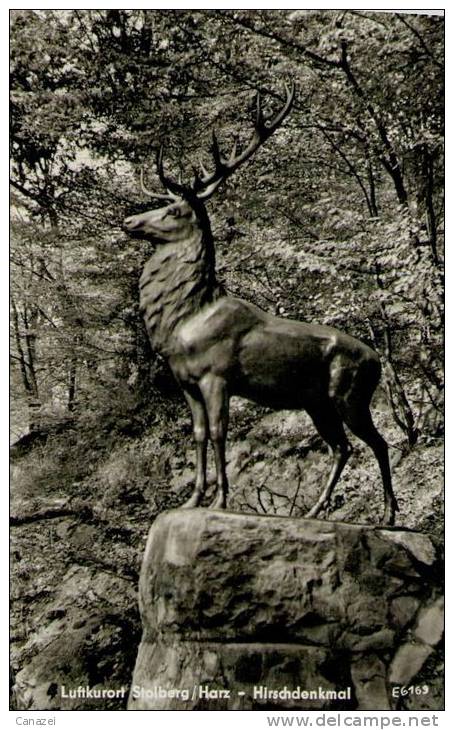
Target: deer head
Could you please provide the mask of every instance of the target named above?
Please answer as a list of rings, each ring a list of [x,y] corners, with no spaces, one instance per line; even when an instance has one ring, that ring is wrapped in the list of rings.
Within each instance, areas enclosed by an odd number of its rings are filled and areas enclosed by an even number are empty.
[[[174,243],[187,238],[190,231],[197,225],[209,232],[209,223],[204,204],[213,194],[217,188],[254,154],[257,149],[268,139],[281,124],[291,109],[295,94],[295,87],[293,83],[289,86],[285,86],[286,98],[283,106],[275,116],[266,120],[263,114],[260,93],[257,93],[256,119],[252,138],[242,152],[238,153],[236,141],[228,158],[222,156],[215,131],[213,135],[211,150],[215,169],[210,173],[201,162],[201,172],[196,171],[192,184],[185,185],[180,181],[173,180],[165,174],[163,164],[163,145],[158,152],[157,169],[160,180],[166,191],[166,194],[158,194],[145,188],[142,168],[141,175],[141,186],[143,193],[154,199],[166,201],[168,205],[126,218],[124,222],[124,228],[130,235],[147,238],[157,243]]]

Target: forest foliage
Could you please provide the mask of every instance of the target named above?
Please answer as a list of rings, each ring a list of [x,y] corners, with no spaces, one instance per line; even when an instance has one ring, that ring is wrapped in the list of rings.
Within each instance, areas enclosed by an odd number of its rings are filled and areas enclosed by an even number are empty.
[[[386,388],[394,420],[409,445],[441,435],[443,410],[443,18],[359,11],[123,10],[16,10],[11,13],[11,337],[13,412],[13,439],[55,423],[84,421],[106,412],[118,423],[126,412],[139,414],[145,398],[158,410],[174,392],[162,363],[148,346],[138,310],[138,278],[150,244],[129,240],[120,227],[124,217],[151,206],[140,191],[139,174],[144,165],[148,187],[160,189],[153,163],[158,146],[164,141],[167,169],[189,179],[200,159],[210,168],[211,131],[215,128],[226,152],[236,137],[245,144],[252,129],[254,92],[260,89],[268,114],[281,103],[284,82],[294,80],[298,91],[294,109],[274,138],[209,203],[217,250],[217,273],[227,290],[284,317],[329,323],[373,344],[383,361]]]

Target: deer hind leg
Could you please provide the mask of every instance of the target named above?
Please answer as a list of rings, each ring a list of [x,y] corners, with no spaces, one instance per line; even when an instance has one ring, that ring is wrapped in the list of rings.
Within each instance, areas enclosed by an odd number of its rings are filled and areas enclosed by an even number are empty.
[[[384,491],[385,510],[383,520],[385,524],[394,525],[395,513],[399,509],[398,504],[393,491],[388,453],[388,447],[386,442],[374,425],[368,405],[360,404],[356,402],[351,403],[347,402],[339,406],[342,410],[345,422],[352,432],[372,449],[380,468]]]
[[[190,497],[180,508],[187,509],[197,507],[200,503],[205,492],[206,485],[207,448],[208,436],[207,417],[203,400],[198,399],[184,389],[184,394],[190,408],[193,422],[193,434],[196,450],[196,475],[194,491]]]
[[[323,405],[317,403],[317,407],[308,411],[320,436],[328,445],[333,458],[333,464],[326,484],[317,502],[304,517],[309,518],[314,518],[323,510],[329,506],[332,492],[341,475],[347,461],[352,452],[352,448],[349,443],[344,430],[342,420],[333,404],[330,401]]]
[[[224,509],[226,505],[228,492],[228,482],[226,472],[226,461],[225,452],[229,413],[229,400],[227,386],[223,378],[208,373],[200,382],[199,386],[203,396],[208,420],[210,438],[213,446],[216,469],[216,493],[213,501],[209,507],[213,509]]]

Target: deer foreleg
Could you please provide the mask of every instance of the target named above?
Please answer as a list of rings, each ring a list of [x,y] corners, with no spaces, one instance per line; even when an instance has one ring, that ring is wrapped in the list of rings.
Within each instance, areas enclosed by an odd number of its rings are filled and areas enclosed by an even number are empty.
[[[207,419],[204,405],[202,401],[195,398],[185,390],[184,392],[186,399],[191,410],[193,425],[193,435],[195,443],[196,453],[196,475],[194,491],[191,496],[181,507],[187,509],[197,507],[200,503],[203,497],[206,487],[207,447],[208,436],[207,423]]]
[[[216,493],[213,501],[209,506],[214,509],[226,508],[228,489],[228,482],[226,472],[226,462],[225,451],[229,412],[229,400],[226,382],[222,378],[210,374],[204,377],[200,384],[200,389],[204,398],[208,420],[210,437],[214,451],[216,470]]]

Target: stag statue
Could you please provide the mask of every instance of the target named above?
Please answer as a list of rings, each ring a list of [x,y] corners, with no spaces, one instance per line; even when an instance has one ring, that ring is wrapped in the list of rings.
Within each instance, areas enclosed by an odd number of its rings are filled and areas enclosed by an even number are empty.
[[[196,452],[196,473],[193,493],[183,507],[192,508],[200,505],[206,489],[207,443],[211,439],[216,465],[216,493],[210,508],[226,508],[228,489],[225,448],[229,417],[229,398],[238,395],[275,409],[303,409],[310,415],[317,430],[328,446],[333,460],[331,471],[320,497],[306,516],[312,518],[328,507],[331,494],[352,451],[344,430],[344,424],[371,448],[378,462],[384,487],[384,522],[392,525],[398,508],[392,487],[387,444],[374,426],[370,412],[370,402],[380,378],[380,362],[377,353],[361,341],[330,327],[278,318],[243,300],[227,295],[216,281],[214,241],[205,204],[222,182],[235,172],[279,127],[293,106],[294,84],[285,87],[286,99],[278,113],[270,119],[265,119],[258,94],[255,128],[250,141],[239,154],[235,143],[228,159],[222,155],[214,132],[212,147],[214,170],[210,173],[203,164],[190,185],[166,176],[163,165],[163,147],[158,153],[157,170],[166,194],[156,194],[147,190],[141,174],[142,191],[153,198],[167,201],[165,206],[124,219],[124,229],[133,236],[146,238],[158,246],[145,266],[140,281],[140,302],[152,348],[167,359],[175,377],[181,386],[191,411]]]

